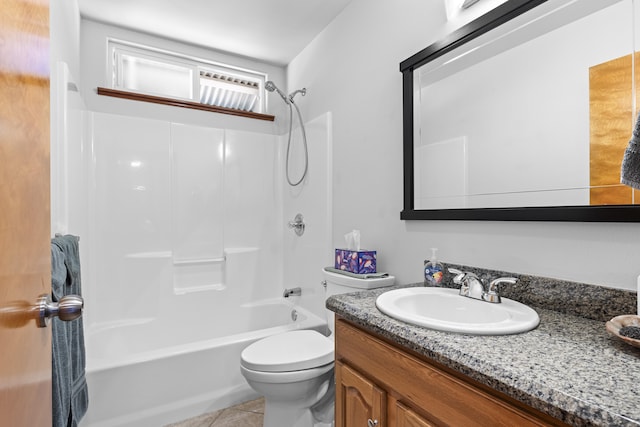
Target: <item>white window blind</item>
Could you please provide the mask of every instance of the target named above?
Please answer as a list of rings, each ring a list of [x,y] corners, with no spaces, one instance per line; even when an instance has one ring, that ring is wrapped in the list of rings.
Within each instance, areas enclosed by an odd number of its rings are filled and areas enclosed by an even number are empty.
[[[229,108],[249,112],[264,113],[266,108],[264,83],[267,79],[267,74],[177,53],[121,41],[109,40],[110,60],[108,65],[112,80],[112,88],[114,89],[187,100],[213,106]]]
[[[244,111],[252,111],[260,97],[260,89],[259,82],[215,72],[200,71],[200,102],[204,104],[236,109]]]

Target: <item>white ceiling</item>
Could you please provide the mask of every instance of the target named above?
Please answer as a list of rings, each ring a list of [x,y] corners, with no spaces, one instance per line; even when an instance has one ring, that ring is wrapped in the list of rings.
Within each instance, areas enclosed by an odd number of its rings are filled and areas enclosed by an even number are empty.
[[[352,0],[140,0],[78,0],[81,15],[88,18],[223,51],[237,54],[281,65],[287,64],[347,6]]]

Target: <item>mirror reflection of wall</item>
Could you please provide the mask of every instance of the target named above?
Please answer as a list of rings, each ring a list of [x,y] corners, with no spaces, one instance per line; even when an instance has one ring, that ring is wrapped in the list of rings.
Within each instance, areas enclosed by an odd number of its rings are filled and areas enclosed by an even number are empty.
[[[466,54],[459,49],[433,63],[429,63],[414,72],[414,157],[415,209],[551,206],[569,206],[640,203],[640,198],[628,187],[619,184],[621,159],[634,126],[636,98],[631,55],[635,47],[633,24],[634,0],[592,2],[578,0],[570,2],[548,2],[555,10],[538,19],[512,23],[507,35],[497,38],[489,33],[481,40],[465,48]]]

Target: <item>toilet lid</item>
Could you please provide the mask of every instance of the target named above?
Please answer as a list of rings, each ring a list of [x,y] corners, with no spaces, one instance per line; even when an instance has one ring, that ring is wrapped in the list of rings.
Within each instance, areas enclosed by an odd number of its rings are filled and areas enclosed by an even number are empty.
[[[333,362],[334,356],[334,341],[313,330],[298,330],[275,335],[257,341],[245,348],[241,355],[241,362],[244,367],[252,370],[268,372],[281,372],[294,371],[314,368]]]

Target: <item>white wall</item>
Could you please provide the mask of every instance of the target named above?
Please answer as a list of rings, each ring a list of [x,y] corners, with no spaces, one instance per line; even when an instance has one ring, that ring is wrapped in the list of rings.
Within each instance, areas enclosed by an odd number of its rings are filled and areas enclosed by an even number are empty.
[[[461,6],[464,2],[464,0],[445,0],[448,22],[445,31],[451,31],[476,18],[479,14],[483,14],[497,7],[507,0],[487,0],[474,4],[473,6],[466,9],[461,9]]]
[[[333,111],[333,244],[342,246],[343,234],[354,228],[361,229],[364,247],[378,250],[379,269],[391,272],[403,283],[422,281],[422,260],[430,254],[430,247],[439,247],[441,260],[634,290],[637,277],[640,272],[640,224],[600,223],[479,222],[473,221],[400,221],[399,216],[402,206],[402,111],[400,62],[438,39],[447,27],[444,3],[439,1],[401,0],[391,2],[383,0],[354,0],[287,68],[289,88],[306,86],[314,102],[304,103],[303,113],[312,118],[326,111]]]

